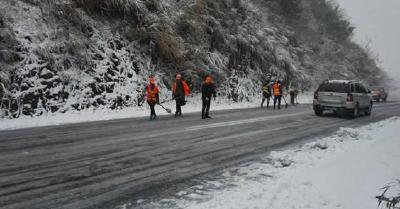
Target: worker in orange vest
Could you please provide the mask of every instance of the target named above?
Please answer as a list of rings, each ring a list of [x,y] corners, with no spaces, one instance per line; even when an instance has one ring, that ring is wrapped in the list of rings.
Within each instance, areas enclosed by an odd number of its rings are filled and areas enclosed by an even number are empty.
[[[188,85],[187,84],[183,79],[181,74],[177,74],[175,80],[175,81],[172,87],[173,98],[176,102],[176,110],[175,117],[182,116],[182,111],[181,107],[185,105],[186,104],[185,97],[189,95],[190,94],[190,90]]]
[[[155,105],[159,103],[159,90],[156,84],[156,81],[154,77],[152,75],[149,79],[149,83],[146,87],[146,99],[150,107],[151,111],[150,116],[150,120],[155,120],[157,117],[155,110]]]
[[[276,107],[277,102],[278,104],[278,109],[280,109],[282,96],[283,92],[282,91],[282,86],[280,81],[276,80],[273,85],[272,87],[274,98],[274,110]]]

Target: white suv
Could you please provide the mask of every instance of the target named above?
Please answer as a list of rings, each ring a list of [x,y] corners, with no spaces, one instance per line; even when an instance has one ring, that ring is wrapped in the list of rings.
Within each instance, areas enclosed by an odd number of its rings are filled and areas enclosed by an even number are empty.
[[[327,110],[332,111],[336,113],[346,113],[353,117],[358,117],[362,111],[367,115],[371,115],[373,103],[372,100],[371,93],[361,82],[345,80],[330,80],[323,83],[314,94],[313,107],[316,115],[320,116],[324,114],[322,113]]]

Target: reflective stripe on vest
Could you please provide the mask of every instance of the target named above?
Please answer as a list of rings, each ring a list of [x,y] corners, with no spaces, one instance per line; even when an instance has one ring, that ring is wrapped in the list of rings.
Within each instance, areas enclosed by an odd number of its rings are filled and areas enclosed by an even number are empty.
[[[154,86],[153,91],[151,87],[152,86],[147,86],[146,89],[147,93],[146,97],[147,95],[147,101],[150,102],[157,102],[157,98],[158,90],[157,86]]]
[[[157,98],[156,97],[156,91],[151,91],[151,89],[148,93],[148,96],[147,101],[152,102],[156,102]]]
[[[269,86],[265,85],[264,87],[263,85],[262,91],[263,89],[263,93],[268,94],[270,94]]]

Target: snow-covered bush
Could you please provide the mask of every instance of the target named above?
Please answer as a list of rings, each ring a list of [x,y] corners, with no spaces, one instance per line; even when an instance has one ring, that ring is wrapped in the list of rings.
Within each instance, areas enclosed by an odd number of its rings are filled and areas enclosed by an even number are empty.
[[[111,17],[129,18],[133,18],[136,20],[140,20],[141,14],[145,12],[147,6],[143,4],[143,1],[131,0],[110,0],[106,1],[90,0],[73,0],[78,6],[84,9],[89,12],[104,15]],[[148,6],[153,7],[157,5],[154,0],[152,1],[146,1]]]
[[[386,193],[391,189],[394,189],[391,187],[399,187],[400,183],[400,180],[398,180],[398,185],[392,186],[386,186],[383,188],[383,193],[380,195],[376,196],[376,197],[378,201],[378,207],[382,206],[387,208],[388,209],[398,209],[400,204],[400,195],[395,195],[391,196]]]
[[[157,45],[158,52],[162,59],[169,63],[178,64],[176,65],[182,64],[183,60],[182,47],[180,44],[179,40],[177,40],[177,36],[170,32],[166,29],[165,29],[155,34],[157,35],[156,36],[155,40]]]
[[[345,18],[343,12],[338,5],[334,1],[326,0],[311,0],[311,4],[312,10],[314,15],[319,21],[325,23],[321,27],[322,31],[328,36],[338,41],[346,41],[350,38],[354,31],[355,27],[351,25],[350,21]]]

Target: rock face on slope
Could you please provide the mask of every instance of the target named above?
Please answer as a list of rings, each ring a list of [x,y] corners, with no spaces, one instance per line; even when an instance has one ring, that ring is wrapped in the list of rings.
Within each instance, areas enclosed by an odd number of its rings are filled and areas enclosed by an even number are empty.
[[[0,0],[0,78],[5,90],[2,106],[10,117],[17,117],[21,115],[38,115],[48,112],[78,110],[89,108],[121,108],[133,105],[139,106],[143,104],[144,98],[143,90],[147,77],[152,74],[157,76],[162,92],[162,98],[168,98],[173,76],[178,72],[183,73],[193,92],[198,92],[203,76],[211,74],[215,77],[221,95],[238,102],[246,100],[251,101],[259,96],[261,83],[269,77],[283,79],[286,88],[313,89],[324,79],[358,79],[375,84],[381,81],[384,75],[365,51],[350,40],[353,28],[342,15],[338,7],[325,0],[162,0],[112,0],[108,1],[86,0]]]

